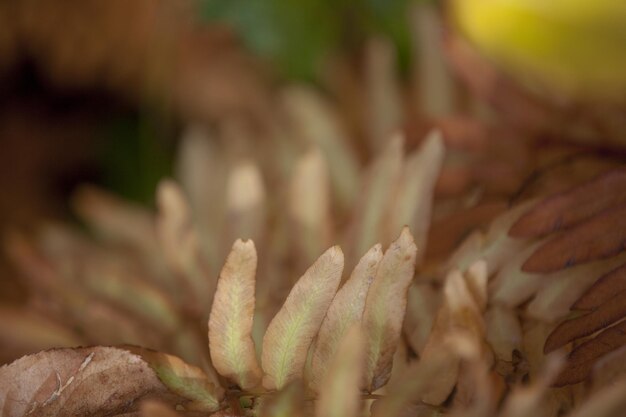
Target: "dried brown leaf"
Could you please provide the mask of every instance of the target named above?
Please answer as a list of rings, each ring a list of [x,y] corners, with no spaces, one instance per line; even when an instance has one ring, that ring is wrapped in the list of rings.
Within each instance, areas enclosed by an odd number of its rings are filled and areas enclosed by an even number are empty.
[[[0,369],[0,415],[15,417],[30,415],[42,416],[73,415],[103,416],[132,411],[137,407],[137,400],[144,398],[158,397],[170,404],[185,404],[189,400],[170,391],[157,375],[141,357],[122,349],[103,347],[94,348],[60,349],[45,351],[30,356],[26,356]]]
[[[561,386],[578,383],[586,379],[596,362],[603,356],[620,348],[626,344],[626,319],[619,323],[602,331],[594,337],[577,346],[568,356],[565,368],[557,378],[554,384],[557,386]]]
[[[330,362],[329,370],[324,377],[321,385],[316,410],[317,417],[355,417],[359,414],[361,403],[361,393],[359,388],[362,378],[364,354],[363,349],[363,336],[358,323],[346,331]]]
[[[551,233],[572,227],[600,213],[608,208],[626,203],[626,169],[616,169],[572,189],[549,197],[539,203],[517,220],[509,232],[511,236],[524,238],[545,236]]]
[[[417,249],[410,231],[405,227],[397,240],[392,243],[383,256],[367,296],[363,318],[363,327],[366,340],[366,367],[365,378],[366,390],[374,391],[384,385],[390,377],[393,358],[400,335],[406,308],[408,290],[413,278],[417,253]]]
[[[527,259],[522,268],[525,272],[548,273],[595,260],[609,258],[623,251],[626,238],[626,224],[622,221],[626,215],[626,205],[605,210],[600,214],[577,225],[557,236],[549,240],[541,246]]]
[[[259,384],[262,377],[262,372],[257,361],[254,344],[251,336],[255,303],[255,277],[257,265],[257,255],[253,240],[244,241],[238,239],[233,245],[232,249],[220,274],[210,316],[208,327],[209,346],[212,362],[218,372],[236,383],[243,389],[250,389]]]
[[[356,323],[361,323],[367,295],[370,286],[375,276],[381,260],[383,256],[381,246],[378,244],[371,248],[361,259],[353,271],[350,277],[337,293],[330,306],[318,334],[312,359],[310,385],[315,390],[319,389],[323,377],[330,368],[330,362],[349,328]]]
[[[530,317],[553,322],[560,320],[569,314],[572,306],[593,284],[598,278],[615,267],[626,262],[626,252],[608,259],[588,263],[542,276],[542,287],[528,305],[526,309]]]
[[[265,389],[281,389],[289,382],[301,378],[309,346],[317,333],[320,327],[339,285],[344,265],[344,257],[340,248],[336,246],[327,250],[304,274],[294,286],[282,307],[270,323],[263,339],[262,366],[264,372],[263,385]]]
[[[580,297],[572,307],[573,309],[580,310],[589,310],[597,308],[620,292],[626,291],[626,264],[625,264],[603,275]]]
[[[590,335],[603,328],[611,325],[626,316],[626,291],[622,291],[609,300],[605,302],[592,312],[565,321],[558,325],[548,338],[544,348],[545,352],[550,352],[563,346],[577,339]]]

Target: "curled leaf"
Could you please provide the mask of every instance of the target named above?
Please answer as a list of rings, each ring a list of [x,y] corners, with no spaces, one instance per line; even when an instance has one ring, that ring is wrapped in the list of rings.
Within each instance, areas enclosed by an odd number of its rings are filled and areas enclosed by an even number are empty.
[[[344,264],[344,257],[340,248],[336,246],[327,250],[304,274],[293,287],[281,309],[272,320],[263,339],[262,366],[265,375],[263,379],[263,387],[267,389],[281,389],[288,383],[302,376],[304,365],[309,347],[320,327],[339,285]]]
[[[243,389],[249,389],[259,384],[263,375],[256,359],[254,343],[251,336],[255,303],[255,277],[257,265],[257,255],[253,241],[247,241],[237,240],[234,244],[219,277],[208,326],[208,333],[211,358],[214,366],[219,373],[235,382]]]

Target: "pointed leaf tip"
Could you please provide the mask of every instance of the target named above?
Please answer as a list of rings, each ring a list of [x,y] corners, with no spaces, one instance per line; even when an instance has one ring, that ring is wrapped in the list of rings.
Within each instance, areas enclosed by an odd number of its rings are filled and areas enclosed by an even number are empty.
[[[367,344],[366,353],[366,388],[371,392],[386,384],[390,376],[393,358],[399,340],[407,303],[408,289],[414,276],[417,250],[413,237],[409,229],[405,227],[396,241],[392,243],[382,258],[375,277],[367,296],[363,319],[363,328]]]
[[[308,350],[313,339],[318,332],[327,310],[334,297],[340,282],[344,264],[344,256],[339,246],[334,246],[321,255],[318,259],[304,274],[293,287],[281,309],[270,323],[263,340],[262,366],[265,373],[263,380],[263,387],[267,389],[282,389],[288,382],[301,378]]]
[[[255,277],[257,265],[257,254],[253,240],[244,241],[239,239],[233,243],[232,249],[220,274],[209,321],[209,343],[211,358],[216,370],[223,376],[232,380],[244,389],[251,389],[260,383],[262,373],[257,361],[253,339],[251,335],[252,331],[255,302]]]

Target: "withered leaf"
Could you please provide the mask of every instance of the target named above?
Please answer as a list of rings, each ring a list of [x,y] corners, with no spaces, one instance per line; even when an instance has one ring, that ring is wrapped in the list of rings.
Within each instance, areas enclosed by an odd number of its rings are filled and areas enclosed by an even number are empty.
[[[284,304],[270,323],[263,339],[262,362],[262,367],[265,374],[263,378],[263,387],[267,389],[281,389],[288,383],[302,376],[308,349],[320,327],[339,285],[344,265],[344,257],[340,248],[336,246],[327,250],[304,274],[293,287]]]
[[[186,404],[189,400],[170,390],[167,386],[141,357],[123,349],[104,347],[93,348],[61,349],[50,350],[24,357],[0,369],[0,415],[8,417],[18,417],[28,415],[37,416],[78,415],[101,416],[113,415],[136,410],[138,399],[157,397],[170,404]]]
[[[337,293],[332,302],[324,319],[316,340],[311,367],[310,385],[314,390],[318,389],[323,378],[330,366],[330,362],[350,326],[361,321],[368,291],[373,280],[383,255],[381,245],[377,244],[364,255],[354,269],[350,277]]]
[[[556,386],[561,386],[578,383],[586,379],[597,360],[607,354],[618,349],[626,344],[626,319],[619,323],[602,331],[594,337],[577,346],[569,355],[564,369],[553,384]]]
[[[551,233],[571,227],[598,214],[608,208],[626,203],[626,169],[615,169],[592,180],[567,191],[549,197],[537,204],[530,210],[518,219],[508,232],[511,236],[524,238],[544,236]]]
[[[549,336],[544,347],[545,353],[550,352],[563,346],[572,341],[592,334],[597,331],[614,323],[626,316],[626,291],[619,292],[612,298],[602,304],[593,311],[589,313],[567,320],[559,324]]]
[[[615,255],[624,250],[624,243],[626,239],[626,225],[623,221],[626,215],[626,206],[619,206],[608,210],[565,231],[561,234],[552,238],[542,245],[527,259],[521,268],[526,272],[546,273],[553,272],[579,264],[599,259],[604,259]]]
[[[626,291],[626,264],[625,264],[607,273],[599,278],[574,304],[571,308],[578,310],[590,310],[599,307],[605,302],[614,297],[616,293]]]
[[[356,417],[359,413],[361,401],[360,397],[361,393],[359,387],[362,380],[363,362],[363,338],[359,324],[354,324],[345,334],[330,363],[329,369],[323,379],[319,394],[316,411],[317,417]]]
[[[249,389],[259,384],[262,377],[262,373],[257,361],[254,344],[251,336],[255,303],[255,277],[257,265],[257,256],[255,247],[252,240],[245,241],[237,240],[233,245],[232,249],[220,274],[210,316],[208,327],[209,346],[212,362],[219,373],[235,382],[243,389]]]
[[[400,335],[407,302],[407,294],[414,275],[417,249],[409,229],[405,227],[397,240],[392,243],[383,256],[367,296],[362,320],[366,343],[366,364],[365,381],[366,387],[370,392],[374,391],[384,385],[390,377],[393,358]]]
[[[552,322],[559,320],[568,315],[573,304],[591,287],[598,277],[626,262],[626,251],[619,255],[605,260],[600,260],[583,264],[554,273],[536,276],[540,281],[542,286],[537,292],[533,300],[527,305],[526,309],[528,316]]]

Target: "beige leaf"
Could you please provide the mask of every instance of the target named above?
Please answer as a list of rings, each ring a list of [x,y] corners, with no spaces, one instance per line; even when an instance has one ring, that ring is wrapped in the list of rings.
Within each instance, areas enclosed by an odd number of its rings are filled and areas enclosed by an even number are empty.
[[[339,285],[344,264],[344,257],[340,248],[336,246],[327,250],[304,274],[294,286],[282,307],[270,323],[263,340],[262,365],[265,375],[263,379],[263,387],[267,389],[282,389],[288,382],[301,378],[305,361],[310,344],[320,328],[322,321]]]
[[[170,390],[167,386],[141,357],[122,349],[103,347],[94,348],[60,349],[44,351],[34,355],[26,356],[0,369],[0,414],[4,417],[38,416],[113,415],[136,410],[136,400],[144,398],[157,397],[172,405],[189,403],[188,399]]]
[[[513,352],[516,350],[520,351],[522,344],[522,330],[520,322],[514,310],[501,306],[496,305],[489,308],[485,316],[487,340],[499,360],[509,362],[513,362]]]
[[[115,242],[128,243],[135,245],[148,257],[152,257],[159,251],[156,242],[156,234],[153,217],[149,211],[138,205],[133,205],[94,187],[82,186],[75,194],[72,201],[74,208],[89,224],[100,235]]]
[[[331,236],[330,188],[328,171],[324,157],[319,149],[314,149],[303,156],[296,164],[290,185],[289,206],[290,214],[295,226],[295,234],[303,247],[299,248],[303,253],[303,258],[310,261],[316,258],[329,243]]]
[[[384,217],[388,214],[389,203],[392,199],[402,170],[404,138],[400,135],[396,135],[389,142],[385,149],[368,170],[364,186],[357,203],[357,210],[353,217],[354,246],[351,253],[351,258],[355,259],[377,242],[381,242],[381,230],[384,224]]]
[[[157,199],[159,210],[159,215],[157,219],[157,228],[159,240],[166,260],[171,268],[184,279],[189,291],[189,298],[198,302],[211,293],[211,282],[208,277],[208,268],[204,262],[203,254],[201,253],[199,239],[193,224],[190,210],[185,196],[178,184],[170,180],[164,180],[159,185],[157,192]]]
[[[324,376],[330,368],[330,359],[335,356],[338,347],[351,325],[361,322],[366,299],[369,288],[375,276],[382,257],[382,246],[378,244],[371,248],[361,259],[353,271],[350,277],[338,292],[331,304],[318,334],[312,361],[310,386],[317,391]]]
[[[211,359],[216,369],[219,373],[235,382],[243,389],[249,389],[259,384],[261,380],[262,373],[257,361],[254,344],[251,336],[255,303],[255,277],[257,265],[257,256],[255,246],[252,240],[245,241],[237,240],[233,245],[232,249],[220,274],[210,316],[208,333]]]
[[[236,238],[250,239],[260,241],[265,224],[265,190],[261,174],[258,167],[251,161],[241,161],[234,166],[228,176],[226,192],[227,223],[225,227],[228,239],[225,241],[229,242]]]
[[[359,325],[355,323],[346,333],[330,363],[329,370],[323,379],[316,410],[317,417],[354,417],[358,415],[361,403],[359,385],[362,380],[363,362],[363,337]]]
[[[384,146],[389,133],[402,123],[403,114],[396,65],[396,52],[392,43],[387,39],[380,37],[371,39],[366,48],[366,63],[365,68],[366,76],[367,110],[370,147],[370,151],[379,152]]]
[[[390,384],[387,388],[388,392],[393,393],[375,402],[372,408],[372,417],[400,416],[413,403],[418,402],[427,388],[431,386],[436,376],[444,369],[447,362],[456,359],[450,351],[443,346],[437,353],[427,361],[423,360],[413,362],[403,373],[401,378],[398,378],[394,384]],[[431,410],[436,409],[433,406]]]
[[[303,405],[304,401],[304,390],[302,385],[299,381],[295,381],[288,384],[279,392],[275,396],[269,397],[262,397],[260,400],[260,406],[259,417],[301,417],[309,414],[305,412]]]
[[[414,274],[417,249],[409,229],[405,227],[396,241],[391,244],[380,263],[374,280],[367,295],[363,319],[363,326],[366,342],[366,369],[365,378],[366,388],[371,392],[384,385],[390,377],[393,358],[400,335],[407,302],[407,293]]]
[[[335,198],[339,206],[344,209],[349,209],[358,191],[359,167],[354,151],[350,147],[344,127],[339,119],[337,110],[318,92],[313,89],[300,86],[291,86],[283,90],[281,97],[286,111],[293,122],[298,137],[302,137],[307,143],[320,149],[328,161],[328,167]]]
[[[484,322],[482,316],[482,310],[486,304],[486,277],[487,266],[484,261],[477,261],[469,267],[465,275],[456,269],[447,274],[444,290],[444,301],[438,314],[430,336],[422,353],[421,360],[427,361],[436,356],[452,335],[462,336],[471,342],[471,346],[480,346],[484,337]],[[439,405],[449,396],[458,380],[459,372],[459,359],[450,359],[438,374],[431,385],[425,391],[422,399],[425,403]]]
[[[146,400],[141,403],[140,406],[141,417],[179,417],[180,415],[174,411],[169,407],[163,403],[158,401],[152,400]]]
[[[416,244],[420,249],[418,259],[425,253],[425,247],[428,230],[431,220],[431,214],[435,184],[439,175],[445,152],[440,131],[432,131],[426,138],[420,148],[407,156],[397,192],[395,202],[388,232],[395,233],[407,224],[414,236]],[[389,241],[394,236],[389,236]]]
[[[418,283],[414,282],[409,289],[407,305],[407,313],[403,324],[404,332],[409,337],[407,341],[412,349],[417,353],[421,355],[434,324],[437,312],[441,303],[441,296],[440,291],[428,283]]]

